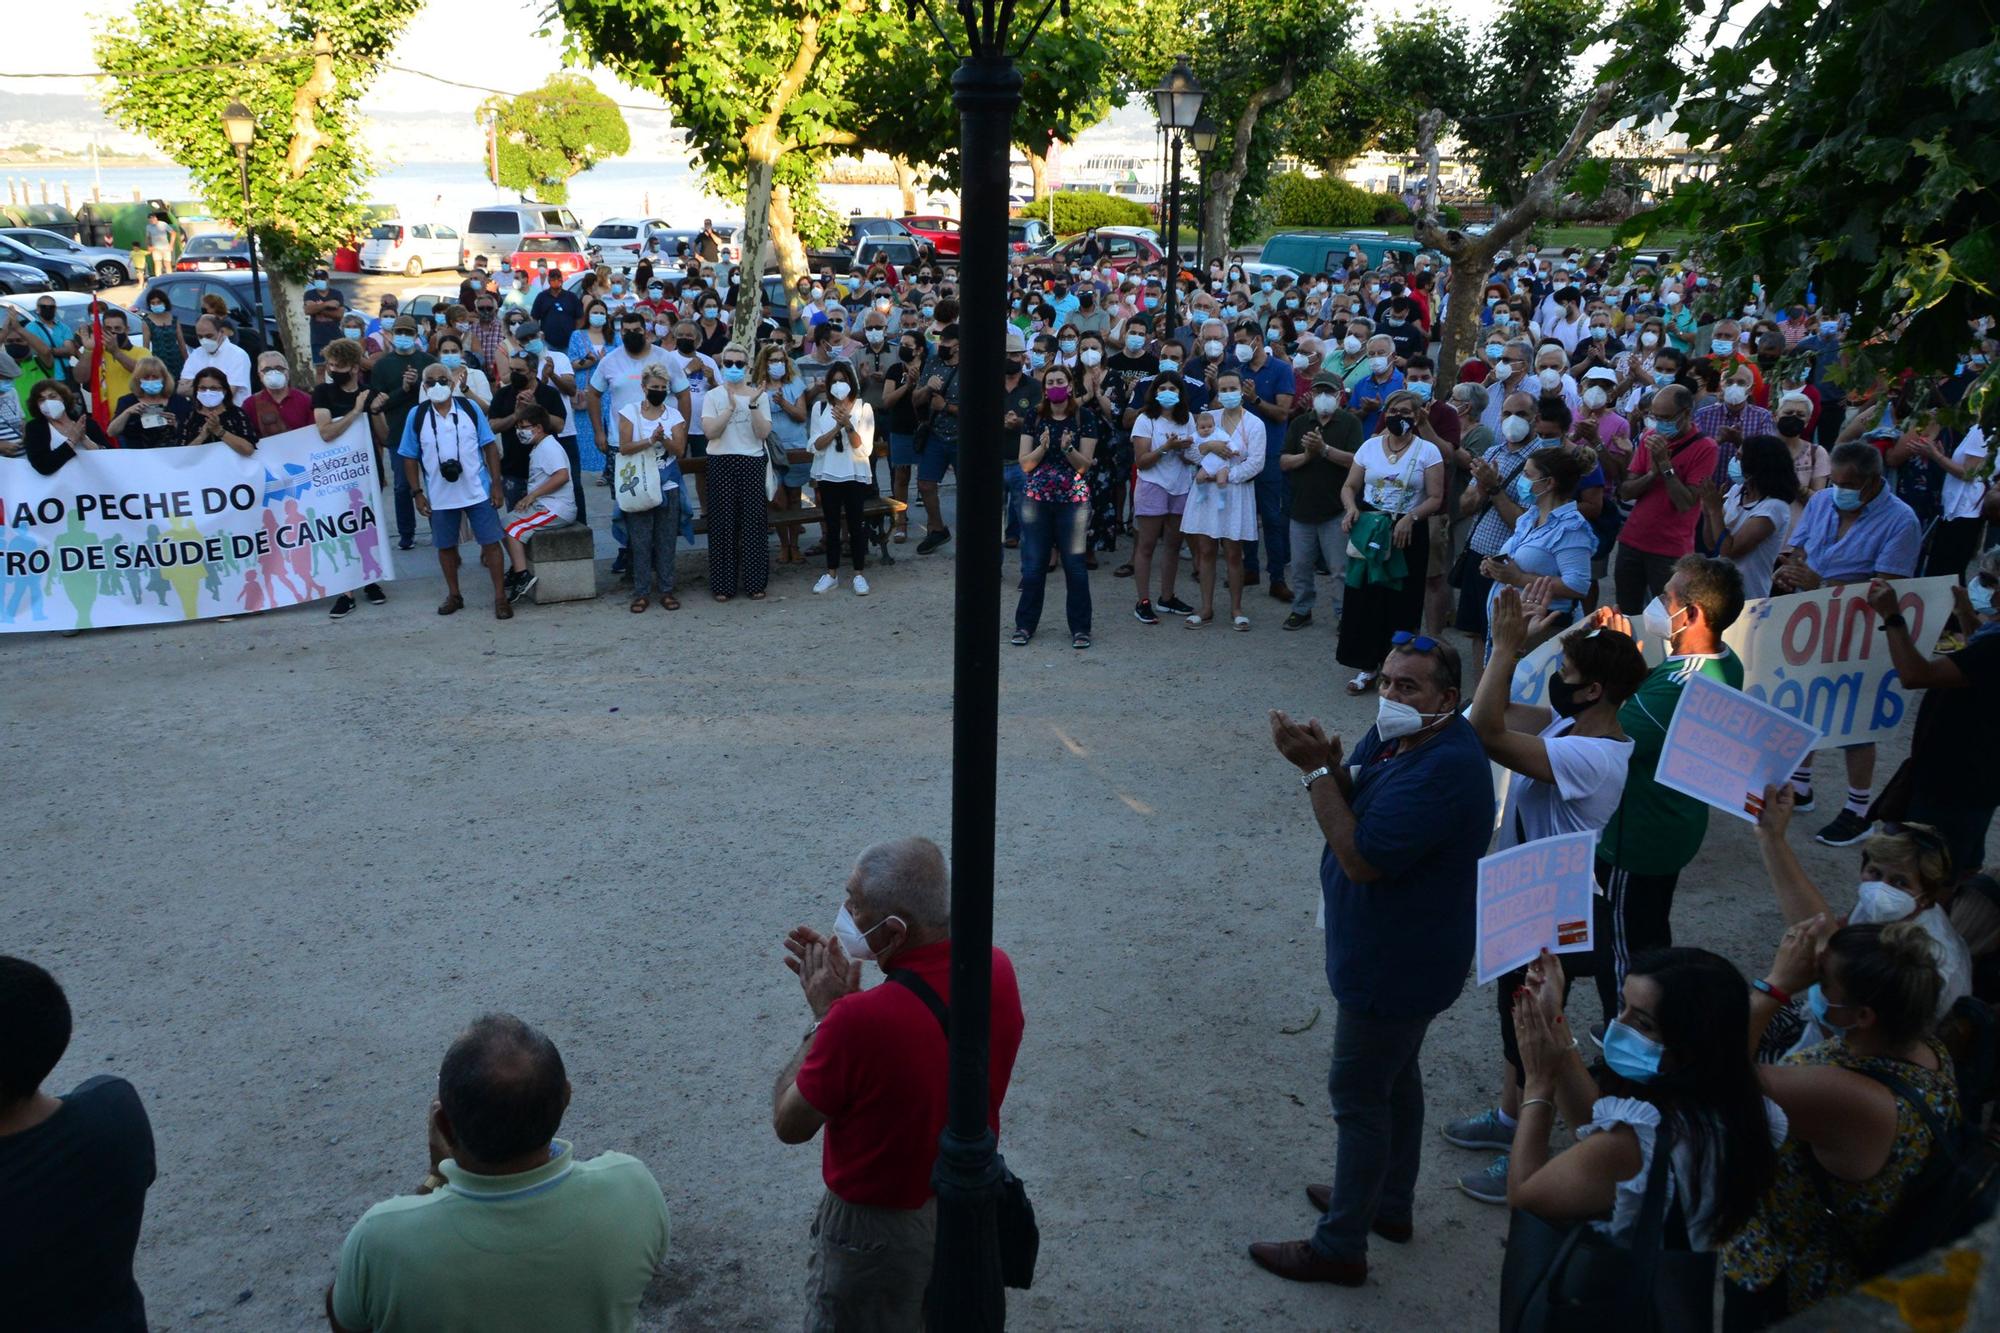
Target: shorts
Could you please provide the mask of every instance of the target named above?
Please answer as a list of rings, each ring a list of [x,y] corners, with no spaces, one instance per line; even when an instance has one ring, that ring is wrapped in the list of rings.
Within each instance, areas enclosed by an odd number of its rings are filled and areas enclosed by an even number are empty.
[[[780,486],[796,491],[802,491],[811,480],[813,463],[809,460],[801,463],[789,463],[779,481]]]
[[[504,526],[506,536],[524,542],[537,530],[567,521],[538,502],[527,511],[509,516]]]
[[[933,431],[925,436],[918,458],[918,479],[920,483],[940,483],[947,470],[956,467],[957,439],[940,440]]]
[[[454,549],[460,544],[461,518],[469,523],[473,540],[483,547],[500,543],[503,535],[498,513],[489,502],[461,508],[433,509],[430,518],[434,546],[439,550]]]
[[[1189,492],[1173,493],[1155,483],[1141,478],[1137,484],[1134,512],[1135,517],[1173,515],[1178,516],[1184,514]]]
[[[888,434],[890,463],[892,467],[903,468],[915,466],[918,461],[918,454],[915,434],[897,433],[892,432]]]
[[[686,456],[693,458],[703,458],[707,457],[708,443],[704,435],[689,435],[686,439]]]

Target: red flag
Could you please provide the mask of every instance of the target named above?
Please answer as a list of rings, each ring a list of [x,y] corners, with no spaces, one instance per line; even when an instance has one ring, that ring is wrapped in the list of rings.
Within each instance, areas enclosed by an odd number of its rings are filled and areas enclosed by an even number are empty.
[[[92,326],[92,351],[89,370],[89,387],[91,398],[91,415],[100,427],[107,429],[111,418],[111,404],[107,402],[104,387],[105,335],[102,321],[103,303],[94,299],[91,304]]]

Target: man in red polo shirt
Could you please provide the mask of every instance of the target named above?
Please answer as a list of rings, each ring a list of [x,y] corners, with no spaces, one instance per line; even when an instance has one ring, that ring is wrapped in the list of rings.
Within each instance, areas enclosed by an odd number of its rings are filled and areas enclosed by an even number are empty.
[[[773,1123],[781,1142],[804,1143],[824,1129],[822,1174],[826,1189],[812,1226],[807,1333],[893,1332],[921,1328],[934,1247],[935,1213],[931,1175],[946,1118],[947,1044],[944,1030],[923,994],[926,988],[949,1009],[950,893],[947,865],[939,847],[925,838],[909,838],[875,845],[860,854],[830,938],[802,924],[786,938],[787,965],[798,976],[815,1020],[774,1088]],[[992,950],[989,1126],[998,1137],[999,1113],[1022,1036],[1023,1016],[1012,963],[997,947]],[[873,961],[890,980],[861,991],[861,961]]]
[[[1646,424],[1617,496],[1633,506],[1619,533],[1612,562],[1617,607],[1624,615],[1637,617],[1646,611],[1648,599],[1660,598],[1678,560],[1694,551],[1695,530],[1701,516],[1698,491],[1714,479],[1719,446],[1693,424],[1692,395],[1684,385],[1672,384],[1656,390],[1647,404]]]

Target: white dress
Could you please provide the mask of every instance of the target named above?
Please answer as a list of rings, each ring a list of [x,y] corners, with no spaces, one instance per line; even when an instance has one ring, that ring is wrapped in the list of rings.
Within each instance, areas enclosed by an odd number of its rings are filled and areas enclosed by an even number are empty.
[[[1225,437],[1230,449],[1227,482],[1194,482],[1182,521],[1183,533],[1240,541],[1254,541],[1259,534],[1253,482],[1264,466],[1264,427],[1261,417],[1243,410],[1236,425]]]

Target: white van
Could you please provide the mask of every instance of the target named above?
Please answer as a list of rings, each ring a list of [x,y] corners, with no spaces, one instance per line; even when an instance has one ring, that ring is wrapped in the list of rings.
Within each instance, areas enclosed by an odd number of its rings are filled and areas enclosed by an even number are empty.
[[[473,210],[464,237],[460,266],[468,269],[483,254],[491,268],[498,269],[521,247],[521,239],[526,233],[557,231],[583,232],[583,228],[568,207],[543,204],[498,204]]]
[[[375,223],[359,251],[359,263],[364,272],[400,272],[416,278],[427,270],[459,268],[462,239],[459,232],[448,224],[393,218]]]

